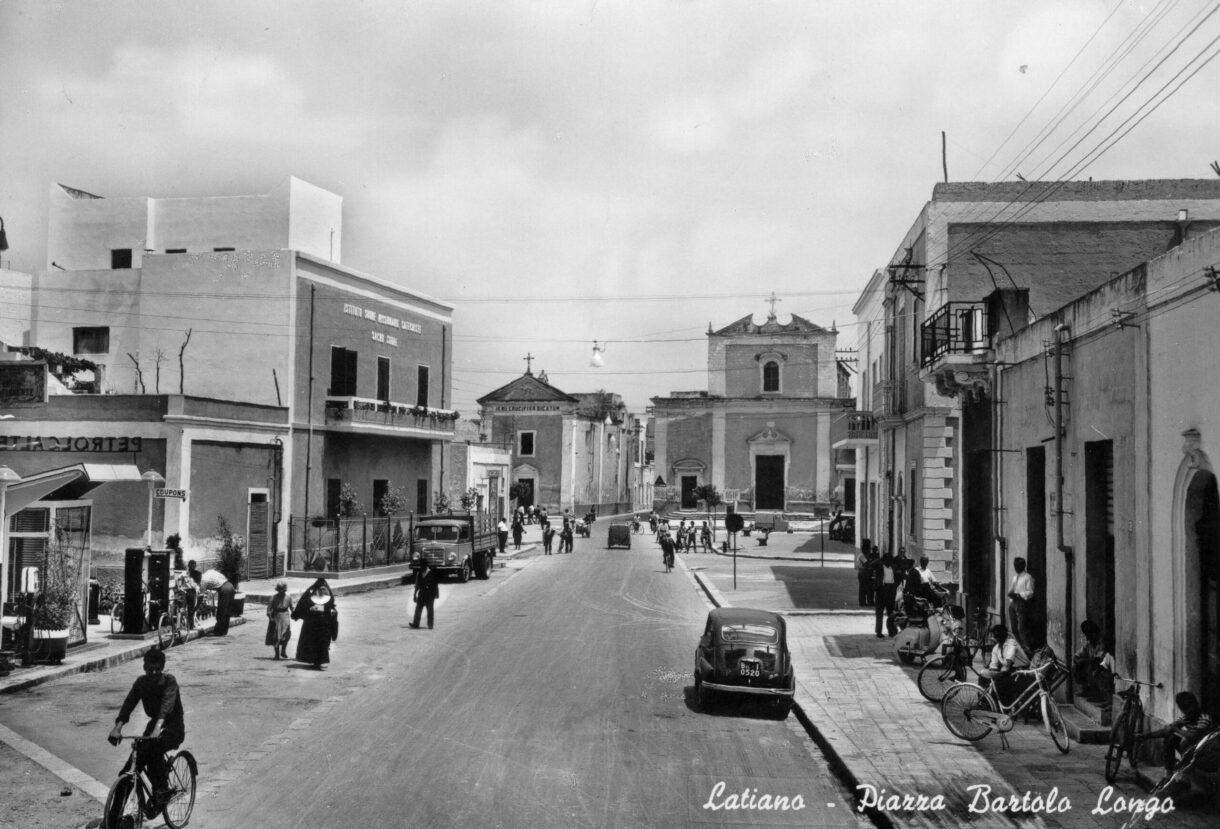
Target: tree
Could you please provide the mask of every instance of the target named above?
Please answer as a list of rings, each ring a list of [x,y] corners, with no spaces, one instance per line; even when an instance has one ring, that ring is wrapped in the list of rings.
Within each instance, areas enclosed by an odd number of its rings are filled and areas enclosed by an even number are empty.
[[[709,522],[712,533],[712,538],[715,539],[715,508],[724,503],[722,495],[717,489],[714,484],[709,484],[698,485],[693,491],[694,496],[700,501],[705,502],[709,515]]]

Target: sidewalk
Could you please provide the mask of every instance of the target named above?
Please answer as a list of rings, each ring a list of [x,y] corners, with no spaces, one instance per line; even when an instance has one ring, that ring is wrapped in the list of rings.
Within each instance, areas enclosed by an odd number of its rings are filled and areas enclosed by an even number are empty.
[[[943,724],[938,707],[921,697],[915,682],[919,666],[903,667],[894,654],[893,640],[875,638],[873,610],[822,612],[796,606],[780,582],[753,578],[737,602],[785,613],[797,679],[796,714],[819,746],[837,764],[851,787],[870,786],[884,797],[897,794],[899,801],[871,813],[878,825],[904,827],[976,825],[1115,829],[1131,814],[1112,810],[1118,797],[1147,798],[1125,766],[1112,792],[1107,790],[1103,774],[1106,746],[1073,743],[1069,755],[1059,754],[1041,724],[1018,724],[1007,736],[1011,748],[1004,750],[997,734],[972,744],[956,739]],[[1039,804],[1023,813],[977,812],[984,799],[1013,796],[1019,800],[1027,796],[1058,797],[1052,808]],[[799,533],[789,536],[772,535],[766,556],[750,549],[751,557],[818,561],[818,555],[796,551],[802,544]],[[1215,816],[1191,810],[1156,816],[1145,825],[1200,829],[1215,826]],[[725,576],[696,570],[701,556],[684,555],[681,559],[716,606],[732,604],[715,584]],[[930,801],[922,811],[901,808],[903,795],[941,797],[944,805]]]
[[[61,664],[35,664],[28,667],[16,667],[8,676],[0,677],[0,694],[17,692],[69,675],[103,670],[133,660],[142,658],[144,653],[158,646],[156,632],[146,635],[143,639],[113,638],[110,633],[109,616],[100,616],[100,624],[87,626],[87,643],[70,648]],[[400,566],[366,571],[359,574],[327,579],[336,597],[401,585],[408,568]],[[261,625],[265,623],[263,607],[273,594],[276,578],[242,582],[240,588],[246,597],[244,615],[231,618],[231,627],[249,622]],[[287,578],[289,593],[298,597],[315,582],[315,578]],[[503,556],[497,555],[497,567],[503,566],[503,560],[534,550],[538,543],[525,543],[524,538],[521,550],[513,550],[511,540]],[[213,628],[216,619],[197,620],[197,627],[189,633],[188,640],[197,638]],[[531,528],[536,537],[539,532],[535,526],[526,528],[528,538]]]

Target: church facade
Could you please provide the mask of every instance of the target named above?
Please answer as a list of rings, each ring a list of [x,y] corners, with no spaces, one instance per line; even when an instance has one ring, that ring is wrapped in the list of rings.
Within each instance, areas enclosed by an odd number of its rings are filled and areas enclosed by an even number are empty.
[[[831,443],[831,421],[852,403],[847,371],[835,358],[837,330],[824,328],[794,314],[787,323],[780,323],[773,310],[761,325],[750,314],[719,330],[708,330],[708,389],[652,398],[654,420],[657,485],[655,492],[657,506],[666,509],[697,509],[696,487],[713,483],[727,502],[739,510],[810,513],[831,509],[842,496]]]
[[[514,507],[536,505],[554,513],[570,508],[579,516],[591,509],[599,515],[631,511],[633,489],[638,488],[632,472],[638,467],[637,449],[642,426],[627,410],[620,395],[601,391],[570,395],[551,385],[544,375],[536,376],[528,368],[524,375],[478,399],[482,429],[493,443],[510,448],[510,491]]]

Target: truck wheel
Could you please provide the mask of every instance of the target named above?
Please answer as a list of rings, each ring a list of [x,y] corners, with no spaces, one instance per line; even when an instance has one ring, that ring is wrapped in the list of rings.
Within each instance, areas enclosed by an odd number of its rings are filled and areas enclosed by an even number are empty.
[[[490,556],[485,553],[481,553],[476,559],[474,572],[477,578],[481,580],[485,580],[489,578],[490,574]]]
[[[464,561],[461,569],[458,574],[460,583],[465,583],[469,581],[471,574],[471,567],[469,558]]]

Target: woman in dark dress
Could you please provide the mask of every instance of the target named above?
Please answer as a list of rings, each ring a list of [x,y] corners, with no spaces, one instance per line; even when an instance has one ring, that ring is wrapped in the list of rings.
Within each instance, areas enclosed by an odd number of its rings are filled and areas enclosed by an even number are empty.
[[[310,663],[316,670],[321,670],[323,665],[329,663],[330,643],[337,639],[338,625],[334,596],[325,579],[319,578],[301,597],[292,613],[292,618],[302,620],[296,655],[296,661]]]

